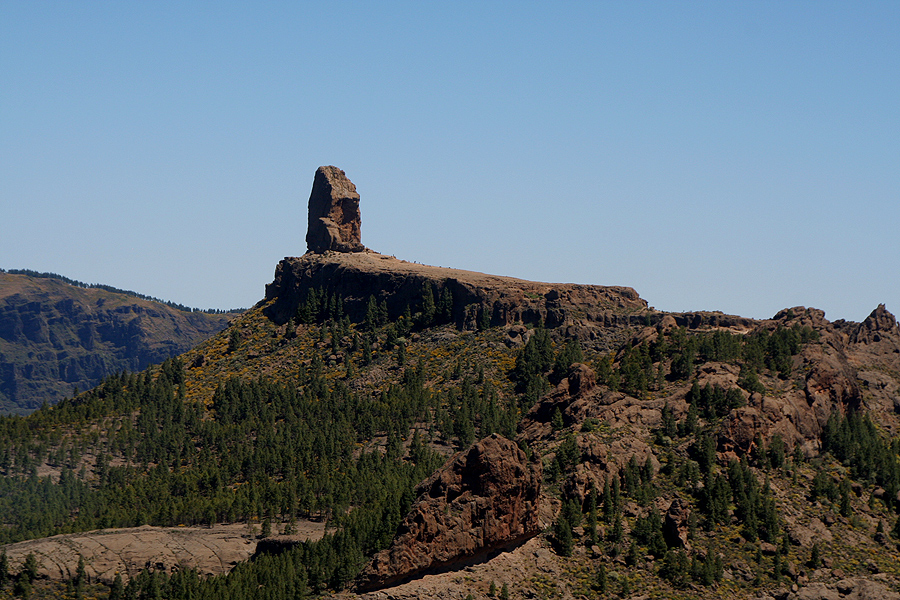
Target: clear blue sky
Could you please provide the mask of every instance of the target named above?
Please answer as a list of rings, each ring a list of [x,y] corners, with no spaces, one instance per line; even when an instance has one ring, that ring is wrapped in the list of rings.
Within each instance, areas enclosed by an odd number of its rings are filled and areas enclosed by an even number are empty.
[[[900,2],[371,2],[0,2],[0,267],[49,271],[205,308],[250,306],[262,297],[279,258],[305,253],[306,205],[315,168],[326,163],[343,167],[362,195],[363,243],[378,251],[414,261],[538,280],[633,286],[651,305],[664,310],[718,310],[762,319],[795,304],[823,308],[830,319],[862,320],[879,303],[900,314]]]

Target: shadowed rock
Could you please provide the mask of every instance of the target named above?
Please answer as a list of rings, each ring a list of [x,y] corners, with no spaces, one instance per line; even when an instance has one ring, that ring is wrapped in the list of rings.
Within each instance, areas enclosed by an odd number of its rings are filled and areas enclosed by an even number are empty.
[[[676,498],[670,505],[665,516],[663,527],[663,534],[668,547],[683,548],[690,551],[691,545],[688,540],[689,538],[689,520],[691,511],[688,504],[679,498]]]
[[[486,311],[492,326],[522,325],[529,326],[539,325],[572,337],[577,336],[584,345],[607,339],[611,334],[645,321],[647,303],[630,287],[535,282],[457,269],[417,264],[369,251],[348,253],[330,252],[326,254],[308,253],[301,257],[287,257],[278,264],[273,282],[266,286],[266,300],[275,300],[265,311],[279,325],[294,317],[311,289],[342,297],[344,314],[356,323],[365,321],[369,299],[384,300],[391,320],[400,317],[408,307],[420,307],[424,286],[430,286],[434,299],[446,294],[451,305],[451,321],[461,330],[472,330],[478,327],[478,317]]]
[[[573,363],[569,369],[568,378],[567,376],[569,393],[574,396],[585,393],[593,389],[596,383],[596,373],[589,367],[581,363]]]
[[[418,498],[400,526],[390,547],[378,553],[357,579],[358,591],[369,591],[398,584],[431,572],[438,572],[487,558],[494,552],[517,545],[540,533],[538,514],[541,479],[540,462],[530,462],[523,451],[512,441],[494,434],[455,456],[417,488]]]
[[[308,228],[306,237],[308,252],[323,253],[328,251],[349,252],[360,252],[366,249],[361,243],[361,217],[359,207],[360,197],[354,185],[346,176],[343,170],[333,166],[322,166],[317,169],[309,201]]]

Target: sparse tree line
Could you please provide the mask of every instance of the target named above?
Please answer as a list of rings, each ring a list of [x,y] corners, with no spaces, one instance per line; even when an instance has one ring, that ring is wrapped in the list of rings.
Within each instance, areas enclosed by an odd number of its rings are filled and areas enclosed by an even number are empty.
[[[779,327],[771,332],[760,330],[746,335],[734,334],[723,331],[690,334],[683,328],[675,328],[667,333],[661,333],[651,342],[646,341],[636,346],[626,345],[620,352],[621,356],[616,361],[614,355],[603,356],[596,365],[598,380],[614,390],[620,390],[638,398],[644,398],[649,391],[658,391],[669,381],[683,381],[693,379],[696,365],[711,361],[737,363],[742,367],[738,385],[750,393],[765,392],[757,374],[767,369],[782,378],[789,378],[793,370],[792,357],[799,353],[803,345],[818,338],[818,334],[810,327],[796,325],[791,327]]]
[[[638,565],[647,554],[657,559],[657,574],[677,587],[683,587],[692,581],[705,586],[713,585],[722,578],[723,564],[714,546],[696,547],[700,540],[698,530],[712,531],[735,520],[741,527],[741,533],[748,542],[764,541],[777,544],[776,562],[787,555],[786,543],[773,493],[767,479],[761,485],[750,464],[763,471],[784,467],[786,461],[783,445],[778,440],[754,456],[732,461],[724,469],[717,464],[714,440],[708,430],[698,428],[690,434],[680,434],[692,437],[687,458],[670,453],[665,456],[660,473],[656,473],[649,455],[642,463],[633,455],[618,472],[605,481],[601,490],[592,486],[585,499],[564,495],[561,509],[553,529],[553,539],[560,555],[571,555],[575,542],[572,531],[581,526],[584,531],[584,543],[590,547],[600,546],[609,557],[622,557],[627,565]],[[663,531],[663,518],[653,505],[661,490],[673,486],[693,502],[687,524],[689,540],[695,544],[695,551],[687,552],[676,542],[666,540]],[[558,447],[550,471],[551,480],[572,471],[581,460],[574,435],[570,433]],[[626,524],[623,507],[628,498],[646,511]],[[780,566],[771,575],[777,579],[781,575]],[[685,431],[676,424],[675,430]]]
[[[208,314],[225,314],[246,311],[244,308],[224,310],[220,309],[202,309],[189,307],[175,302],[166,301],[129,290],[125,290],[102,284],[90,284],[68,278],[59,274],[48,272],[41,272],[25,269],[0,269],[0,273],[7,273],[15,275],[24,275],[35,278],[54,279],[73,286],[85,289],[98,289],[109,292],[133,297],[144,300],[160,303],[177,310],[184,312],[198,312]]]

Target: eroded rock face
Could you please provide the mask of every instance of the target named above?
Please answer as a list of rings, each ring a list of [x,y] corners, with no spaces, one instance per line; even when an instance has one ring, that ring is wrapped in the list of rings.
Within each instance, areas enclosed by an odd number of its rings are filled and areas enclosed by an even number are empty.
[[[273,281],[266,286],[266,300],[276,300],[265,312],[279,325],[295,316],[299,305],[312,288],[342,297],[345,314],[354,322],[363,322],[370,297],[386,303],[390,319],[397,319],[408,308],[421,306],[423,288],[430,285],[434,299],[446,293],[451,303],[451,321],[461,330],[477,329],[478,316],[487,311],[491,326],[525,325],[525,333],[519,333],[520,343],[527,342],[528,328],[538,325],[558,331],[568,337],[578,337],[584,347],[595,345],[606,347],[619,344],[635,324],[644,322],[648,304],[632,288],[535,282],[450,268],[422,265],[368,251],[347,253],[330,252],[326,254],[308,253],[302,257],[287,257],[278,264]]]
[[[346,176],[343,170],[333,166],[322,166],[317,169],[309,200],[308,229],[306,237],[308,252],[323,253],[330,250],[341,252],[360,252],[366,249],[361,243],[361,217],[359,207],[360,197],[354,185]]]
[[[378,553],[357,579],[358,591],[369,591],[398,584],[429,572],[436,572],[489,557],[491,553],[517,545],[541,532],[538,516],[541,479],[541,462],[531,462],[515,443],[495,434],[476,443],[467,450],[456,455],[417,488],[418,498],[398,529],[391,547]]]
[[[689,542],[689,520],[691,511],[688,503],[677,497],[670,505],[665,516],[663,527],[663,533],[668,547],[684,548],[690,552],[691,546]]]
[[[881,341],[885,334],[891,333],[896,334],[900,333],[895,316],[887,310],[884,304],[880,304],[859,326],[857,330],[851,337],[853,342],[871,343]]]
[[[575,363],[570,367],[567,379],[570,394],[575,395],[586,393],[593,389],[596,383],[596,374],[591,368],[584,364],[580,363]]]

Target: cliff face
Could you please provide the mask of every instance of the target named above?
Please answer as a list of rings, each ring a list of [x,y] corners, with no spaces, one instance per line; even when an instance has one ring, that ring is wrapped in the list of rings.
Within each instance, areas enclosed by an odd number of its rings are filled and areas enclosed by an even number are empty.
[[[98,289],[85,289],[52,279],[0,272],[0,413],[26,413],[37,408],[45,401],[51,404],[72,393],[74,386],[84,391],[97,384],[107,375],[124,370],[137,371],[186,351],[224,328],[230,316],[181,311],[160,303]]]
[[[538,513],[542,474],[540,461],[528,461],[525,454],[514,442],[494,434],[455,456],[416,489],[418,498],[400,526],[391,547],[377,554],[357,580],[360,591],[377,589],[396,584],[428,572],[457,568],[462,564],[485,558],[491,553],[521,543],[541,532]]]
[[[409,306],[413,312],[420,306],[424,288],[429,285],[436,298],[447,288],[453,299],[453,320],[460,330],[473,329],[486,310],[491,327],[516,323],[541,324],[549,328],[570,328],[569,333],[588,339],[602,335],[604,329],[630,325],[634,322],[643,322],[648,304],[630,287],[542,283],[455,269],[422,265],[371,252],[310,254],[296,258],[286,258],[278,264],[274,280],[266,289],[266,300],[275,300],[268,312],[275,322],[284,323],[295,315],[298,307],[311,289],[326,290],[343,298],[344,310],[353,321],[363,321],[370,296],[386,303],[391,318],[397,318]]]
[[[357,322],[364,320],[370,298],[386,305],[391,319],[396,319],[408,309],[413,313],[420,307],[426,288],[435,299],[448,292],[452,300],[452,320],[460,330],[475,329],[479,323],[494,326],[518,323],[537,324],[550,328],[567,328],[565,333],[585,339],[607,337],[605,330],[630,325],[638,313],[646,313],[647,305],[632,288],[622,287],[540,283],[461,270],[415,264],[368,250],[361,243],[360,195],[342,170],[330,165],[317,168],[308,204],[307,254],[298,258],[286,258],[277,265],[274,281],[266,287],[266,301],[274,301],[266,312],[276,323],[283,324],[293,318],[312,289],[342,298],[344,313]]]

